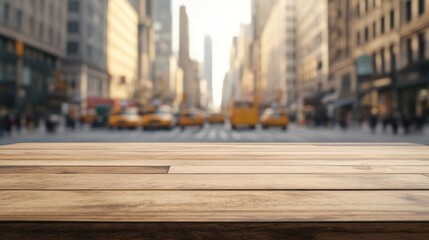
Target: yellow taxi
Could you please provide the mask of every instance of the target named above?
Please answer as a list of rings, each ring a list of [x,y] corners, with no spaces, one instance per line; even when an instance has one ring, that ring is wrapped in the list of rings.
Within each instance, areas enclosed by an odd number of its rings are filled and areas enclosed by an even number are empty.
[[[218,124],[222,124],[221,125],[225,123],[225,116],[221,113],[211,113],[213,114],[209,114],[207,118],[207,122],[210,124],[214,125]]]
[[[205,115],[200,111],[196,109],[182,109],[184,110],[180,110],[179,114],[178,125],[183,131],[186,127],[195,126],[202,128],[204,127],[205,119]]]
[[[239,127],[249,127],[252,129],[256,129],[256,127],[258,123],[258,109],[256,105],[252,102],[236,102],[232,104],[231,115],[231,126],[233,130],[237,129]]]
[[[141,125],[143,129],[143,130],[156,129],[173,129],[176,124],[175,118],[171,107],[167,106],[162,106],[160,107],[143,113],[142,117],[141,118]]]
[[[263,129],[267,129],[270,127],[280,127],[284,130],[287,130],[289,123],[289,119],[287,114],[285,110],[280,109],[276,109],[268,108],[270,109],[266,109],[261,117],[260,122]]]
[[[135,129],[139,127],[140,123],[140,117],[138,113],[138,110],[134,108],[127,108],[127,109],[111,114],[108,119],[108,127],[111,129],[122,129],[126,128],[131,129]]]

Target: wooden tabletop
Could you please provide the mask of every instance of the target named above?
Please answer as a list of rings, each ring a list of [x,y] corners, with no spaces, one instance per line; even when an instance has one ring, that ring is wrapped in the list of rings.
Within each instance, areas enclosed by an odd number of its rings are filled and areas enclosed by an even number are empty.
[[[43,144],[29,143],[0,146],[0,221],[43,221],[142,222],[330,222],[334,221],[349,222],[429,222],[429,147],[411,144],[242,144],[114,143],[73,143]]]

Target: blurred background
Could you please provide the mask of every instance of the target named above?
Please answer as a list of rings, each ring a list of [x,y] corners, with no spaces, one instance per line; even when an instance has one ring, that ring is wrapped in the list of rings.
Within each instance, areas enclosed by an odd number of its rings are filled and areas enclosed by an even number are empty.
[[[0,144],[19,142],[85,141],[174,142],[306,142],[410,142],[429,144],[427,126],[429,119],[429,0],[145,0],[0,0]]]

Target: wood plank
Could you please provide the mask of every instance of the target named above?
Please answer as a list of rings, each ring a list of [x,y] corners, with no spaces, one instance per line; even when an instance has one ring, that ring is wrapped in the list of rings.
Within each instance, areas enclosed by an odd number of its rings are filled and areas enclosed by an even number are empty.
[[[75,160],[101,160],[105,161],[110,160],[211,160],[215,161],[226,160],[299,160],[312,160],[316,159],[321,160],[386,160],[429,160],[429,154],[413,154],[415,153],[399,154],[394,153],[386,154],[366,154],[350,153],[340,154],[336,153],[326,154],[307,154],[303,153],[299,154],[263,154],[243,153],[239,154],[221,153],[216,153],[212,152],[204,154],[191,153],[185,154],[179,154],[175,153],[169,154],[146,154],[146,155],[135,153],[111,153],[107,154],[91,153],[80,153],[79,155],[71,153],[48,153],[40,154],[36,152],[30,152],[32,153],[20,154],[7,154],[1,153],[0,160]]]
[[[322,164],[320,165],[294,166],[172,166],[168,174],[303,174],[307,173],[316,174],[348,174],[346,173],[354,174],[358,173],[373,174],[408,174],[413,173],[420,174],[429,173],[429,165],[413,166],[396,166],[384,165],[376,166],[372,165],[340,166],[327,166]]]
[[[0,174],[167,174],[169,170],[169,166],[139,166],[135,167],[125,166],[0,166]]]
[[[215,160],[217,161],[194,159],[196,160],[90,160],[83,156],[81,160],[29,160],[0,160],[0,166],[58,166],[59,163],[62,166],[141,166],[364,166],[383,166],[387,165],[394,166],[424,166],[429,165],[429,160],[392,160],[388,159],[384,160],[332,160],[270,160]]]
[[[195,174],[187,175],[183,174],[179,175],[170,174],[164,175],[148,175],[124,174],[120,176],[113,174],[72,174],[68,175],[48,174],[9,174],[5,175],[0,175],[0,189],[3,190],[241,190],[245,189],[252,190],[368,190],[429,190],[429,177],[422,174],[280,174],[276,175],[268,174],[257,174],[251,175],[247,174],[225,175],[201,175]]]
[[[93,148],[117,148],[144,149],[163,148],[167,145],[169,149],[186,149],[193,148],[193,146],[202,147],[209,147],[233,149],[234,148],[252,148],[256,147],[260,148],[287,147],[295,148],[298,147],[306,147],[304,148],[313,147],[323,148],[332,147],[361,147],[365,148],[378,147],[420,147],[424,148],[427,146],[411,143],[191,143],[193,144],[185,143],[15,143],[17,144],[12,144],[0,146],[0,148],[11,149],[53,149],[52,145],[62,148],[83,149],[90,147]]]
[[[276,239],[301,240],[305,239],[320,240],[334,240],[338,239],[357,240],[429,240],[429,223],[380,222],[362,223],[347,223],[343,222],[321,223],[260,223],[256,222],[242,223],[86,223],[57,222],[53,223],[39,222],[30,222],[14,223],[0,223],[0,238],[5,240],[20,239],[45,240],[70,239],[118,239],[139,240],[143,239],[160,240],[169,239],[182,240],[198,239],[211,240],[228,239],[226,240],[261,239],[267,240]]]
[[[303,192],[293,191],[162,191],[1,191],[0,198],[0,221],[83,221],[148,222],[241,222],[245,221],[250,222],[260,221],[267,222],[354,222],[363,221],[367,222],[382,221],[429,221],[429,192],[415,191],[373,191],[333,192],[309,191]]]

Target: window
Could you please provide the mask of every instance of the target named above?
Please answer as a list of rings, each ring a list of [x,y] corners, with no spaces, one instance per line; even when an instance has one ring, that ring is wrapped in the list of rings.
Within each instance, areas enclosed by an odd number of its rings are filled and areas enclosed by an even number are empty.
[[[29,19],[29,23],[30,31],[33,36],[35,35],[35,22],[34,17],[30,17]]]
[[[369,4],[368,0],[365,0],[365,11],[368,12],[369,10]]]
[[[16,13],[16,28],[19,30],[21,30],[22,24],[22,12],[21,10],[17,10]]]
[[[412,4],[411,0],[407,0],[406,5],[406,10],[405,8],[406,14],[406,20],[407,22],[411,21],[412,17]]]
[[[356,16],[359,17],[360,17],[360,4],[358,3],[356,7]]]
[[[40,23],[39,28],[39,38],[42,39],[43,39],[44,35],[44,27],[43,23]]]
[[[341,91],[343,96],[345,95],[349,95],[351,92],[351,74],[349,73],[345,74],[341,77]]]
[[[381,24],[380,22],[381,26],[381,34],[384,34],[385,32],[385,18],[384,15],[381,19]]]
[[[377,72],[377,54],[374,52],[372,56],[373,62],[373,73],[376,74]]]
[[[390,45],[390,51],[389,49],[390,55],[391,71],[394,72],[392,71],[396,71],[396,59],[395,48],[393,44],[391,47]]]
[[[418,9],[419,15],[423,15],[425,12],[425,0],[419,0],[419,11]]]
[[[78,1],[74,0],[69,0],[68,3],[68,12],[79,12],[80,6]]]
[[[395,28],[395,14],[394,10],[391,10],[390,13],[390,28],[393,29]]]
[[[54,41],[54,35],[52,27],[50,27],[48,33],[48,34],[49,41],[52,45]]]
[[[365,29],[365,42],[368,42],[369,40],[369,30],[367,26]]]
[[[422,60],[425,58],[426,48],[426,43],[425,34],[426,33],[422,32],[421,33],[420,32],[418,36],[419,46],[419,59]]]
[[[373,24],[373,38],[376,38],[377,34],[377,25],[375,21]]]
[[[383,47],[381,50],[381,73],[384,74],[385,72],[385,50]]]
[[[413,54],[412,43],[412,39],[410,38],[406,40],[408,41],[406,43],[407,47],[406,45],[407,51],[407,59],[409,64],[413,62]]]
[[[79,44],[76,42],[68,42],[67,45],[67,54],[72,55],[78,54],[79,50]]]
[[[9,21],[9,12],[10,8],[9,3],[5,3],[4,5],[3,12],[3,19],[5,23],[8,23]]]
[[[358,47],[360,44],[360,32],[357,32],[356,37],[356,41]]]
[[[79,31],[79,23],[74,21],[69,21],[67,25],[67,29],[68,33],[78,33]]]

